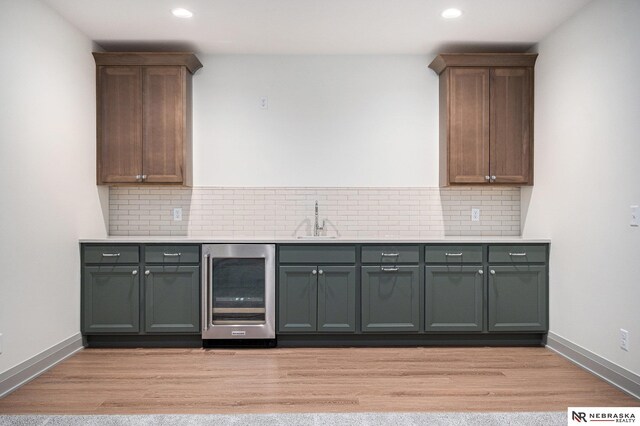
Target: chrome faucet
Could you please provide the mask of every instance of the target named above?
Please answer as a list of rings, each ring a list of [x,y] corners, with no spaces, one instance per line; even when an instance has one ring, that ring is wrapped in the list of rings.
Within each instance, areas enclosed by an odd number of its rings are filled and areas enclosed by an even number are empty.
[[[324,218],[322,221],[322,225],[320,227],[319,222],[318,202],[316,199],[315,204],[315,215],[314,232],[314,236],[317,236],[316,237],[320,235],[320,231],[324,231],[325,226],[325,222]]]

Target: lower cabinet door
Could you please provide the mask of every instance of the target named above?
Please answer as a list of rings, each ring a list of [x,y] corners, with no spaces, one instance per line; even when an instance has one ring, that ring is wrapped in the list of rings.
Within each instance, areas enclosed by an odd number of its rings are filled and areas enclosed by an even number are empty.
[[[546,267],[542,265],[528,265],[524,264],[509,266],[489,266],[488,297],[488,322],[489,331],[547,331],[547,282]]]
[[[150,333],[158,332],[167,333],[177,333],[200,332],[200,275],[198,266],[148,266],[144,272],[145,294],[145,332]]]
[[[453,265],[449,266],[427,266],[425,270],[425,331],[463,331],[470,332],[483,330],[483,292],[484,272],[481,265],[471,266]]]
[[[420,308],[419,271],[418,266],[401,266],[397,267],[383,266],[362,266],[362,331],[369,332],[410,332],[419,330]]]
[[[323,332],[355,332],[355,326],[356,293],[355,286],[355,266],[320,266],[318,269],[318,300],[317,304],[318,314],[318,331]]]
[[[283,332],[313,332],[317,331],[317,266],[282,266],[279,268],[278,323],[278,331]],[[316,275],[311,272],[316,270]]]
[[[139,322],[140,313],[139,308],[139,267],[135,266],[105,266],[83,267],[83,297],[82,306],[83,332],[87,334],[98,333],[136,333],[140,331]]]

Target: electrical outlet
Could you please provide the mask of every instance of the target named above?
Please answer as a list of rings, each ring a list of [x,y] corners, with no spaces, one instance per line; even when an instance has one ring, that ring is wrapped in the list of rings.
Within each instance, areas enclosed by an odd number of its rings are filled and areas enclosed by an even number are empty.
[[[263,109],[268,109],[268,98],[266,97],[261,97],[260,100],[260,108]]]
[[[628,331],[624,329],[620,329],[620,347],[622,350],[629,351],[629,333]]]
[[[178,208],[173,208],[173,220],[176,221],[182,221],[182,208],[176,207]]]
[[[631,205],[633,206],[630,206],[631,213],[630,226],[636,226],[634,227],[640,226],[640,207],[636,205]]]
[[[472,208],[471,211],[471,221],[478,222],[476,221],[480,221],[480,209],[478,208]]]

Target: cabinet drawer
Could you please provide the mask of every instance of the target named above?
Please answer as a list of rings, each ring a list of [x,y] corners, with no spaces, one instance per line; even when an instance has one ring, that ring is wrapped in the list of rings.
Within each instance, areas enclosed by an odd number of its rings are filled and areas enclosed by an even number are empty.
[[[145,262],[150,263],[198,263],[200,258],[199,253],[199,245],[193,245],[185,246],[181,245],[147,245],[145,248]]]
[[[135,245],[133,246],[113,245],[103,245],[99,246],[83,246],[84,258],[84,263],[101,264],[114,264],[135,263],[139,263],[139,246]]]
[[[389,263],[419,263],[419,250],[418,246],[400,246],[382,245],[380,246],[368,246],[362,247],[362,263],[374,263],[378,264]]]
[[[542,263],[546,262],[546,245],[489,245],[489,262],[520,263]]]
[[[425,247],[425,259],[426,263],[452,263],[456,264],[463,263],[482,263],[482,246],[450,245],[434,245]]]
[[[279,246],[279,263],[294,263],[317,264],[322,263],[343,264],[351,264],[355,263],[355,246],[303,246],[298,245],[294,246]]]

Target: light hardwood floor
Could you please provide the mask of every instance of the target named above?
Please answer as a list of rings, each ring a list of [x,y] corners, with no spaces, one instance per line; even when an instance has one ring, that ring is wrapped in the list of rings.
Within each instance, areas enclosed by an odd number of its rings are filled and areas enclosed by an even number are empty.
[[[564,411],[569,406],[640,406],[640,401],[625,394],[545,348],[308,348],[278,349],[209,350],[195,349],[85,349],[0,401],[0,413],[93,414],[327,412],[416,411]]]

